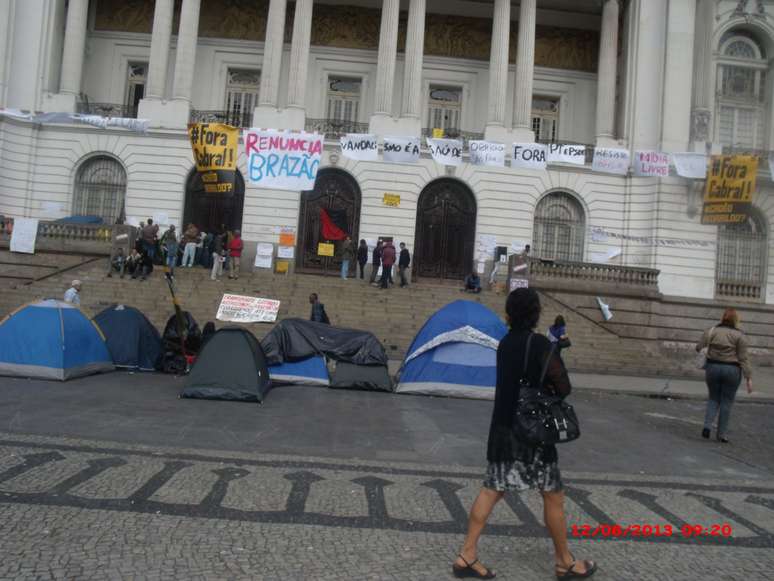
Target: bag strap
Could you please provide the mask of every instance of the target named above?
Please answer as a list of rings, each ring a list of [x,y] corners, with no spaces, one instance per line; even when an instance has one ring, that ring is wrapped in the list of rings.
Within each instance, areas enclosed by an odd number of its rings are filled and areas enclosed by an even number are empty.
[[[522,378],[526,377],[529,360],[529,355],[533,334],[531,331],[527,339],[525,351],[523,367],[522,372]]]
[[[552,343],[548,354],[544,362],[540,378],[540,385],[542,388],[544,381],[545,377],[547,373],[549,363],[555,351],[556,347],[556,343]]]

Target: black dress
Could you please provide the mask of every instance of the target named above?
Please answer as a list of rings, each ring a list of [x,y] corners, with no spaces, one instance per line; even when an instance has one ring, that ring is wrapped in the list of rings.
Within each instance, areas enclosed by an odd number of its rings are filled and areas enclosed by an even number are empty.
[[[525,349],[530,332],[523,330],[511,330],[500,342],[497,353],[497,378],[494,407],[487,447],[488,468],[484,486],[497,491],[520,491],[530,489],[545,491],[558,491],[563,489],[556,448],[552,445],[544,446],[530,444],[521,440],[513,428],[513,418],[523,373]],[[543,365],[551,349],[551,342],[543,335],[533,334],[525,377],[534,385],[538,384]],[[548,363],[545,385],[564,397],[570,393],[571,387],[565,367],[560,357],[555,353]]]

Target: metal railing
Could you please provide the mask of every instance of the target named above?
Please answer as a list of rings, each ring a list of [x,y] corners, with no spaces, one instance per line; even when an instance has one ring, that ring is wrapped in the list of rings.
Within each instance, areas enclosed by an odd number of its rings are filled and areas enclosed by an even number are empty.
[[[189,121],[193,123],[223,123],[234,127],[243,128],[250,128],[252,125],[252,111],[248,112],[243,112],[223,110],[201,110],[191,109],[189,117]]]
[[[138,107],[123,104],[105,103],[94,103],[86,101],[82,101],[77,104],[77,113],[83,114],[99,115],[103,117],[126,118],[137,118]]]
[[[536,259],[529,259],[529,279],[538,278],[545,281],[568,281],[572,280],[628,287],[637,287],[657,291],[659,270],[653,269],[594,263],[554,261],[544,261]]]
[[[326,139],[337,139],[346,134],[351,133],[367,133],[369,129],[369,124],[367,123],[333,119],[313,119],[307,118],[305,124],[305,130],[309,132],[323,133]]]

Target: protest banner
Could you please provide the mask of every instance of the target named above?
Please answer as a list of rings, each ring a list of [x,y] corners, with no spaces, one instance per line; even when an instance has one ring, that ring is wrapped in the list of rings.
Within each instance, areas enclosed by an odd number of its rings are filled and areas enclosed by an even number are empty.
[[[376,136],[371,134],[356,134],[352,133],[341,136],[340,141],[340,147],[343,155],[351,159],[365,161],[378,161],[378,142]]]
[[[384,148],[383,155],[384,161],[403,163],[416,163],[420,157],[420,150],[421,142],[419,138],[409,137],[384,137]]]
[[[335,248],[334,244],[330,243],[324,243],[320,242],[322,243],[318,243],[318,253],[317,251],[318,256],[325,256],[330,257],[334,256]]]
[[[271,268],[272,264],[274,247],[273,243],[258,243],[256,249],[256,253],[254,265],[258,268]]]
[[[277,253],[277,258],[288,259],[294,259],[294,254],[295,246],[284,246],[280,245],[282,246],[278,246]]]
[[[426,141],[432,157],[436,163],[448,166],[459,166],[462,162],[462,158],[463,144],[461,140],[451,139],[436,139],[427,137]]]
[[[13,222],[13,229],[11,234],[10,249],[11,252],[25,253],[34,254],[39,220],[31,218],[15,218]]]
[[[502,167],[505,163],[505,156],[506,148],[505,144],[485,141],[481,140],[471,140],[468,145],[470,156],[470,163],[474,165]]]
[[[606,148],[600,148],[598,147],[594,149],[594,154],[592,168],[595,171],[620,175],[627,175],[630,163],[629,150]]]
[[[705,179],[707,174],[707,156],[702,153],[693,153],[688,152],[684,153],[673,153],[672,156],[675,166],[676,172],[679,176],[694,179]]]
[[[634,168],[634,172],[636,176],[645,177],[669,177],[670,155],[665,153],[653,151],[635,151]]]
[[[275,273],[282,274],[288,274],[289,270],[289,264],[288,260],[277,260],[275,267]]]
[[[551,143],[546,145],[547,155],[547,161],[549,164],[558,163],[565,163],[577,165],[585,165],[586,155],[586,147],[582,145],[562,144]]]
[[[282,246],[295,246],[296,239],[295,234],[295,228],[291,227],[281,227],[279,231],[279,244]]]
[[[513,143],[513,155],[511,163],[511,167],[538,170],[542,170],[546,169],[547,161],[546,152],[546,146],[542,144],[530,143]]]
[[[237,160],[238,129],[224,124],[195,123],[188,125],[188,131],[197,170],[201,177],[206,193],[233,193]]]
[[[758,166],[758,158],[754,156],[738,156],[712,156],[705,187],[704,202],[701,224],[717,224],[740,223],[748,219],[753,194],[756,187],[756,178]]]
[[[510,280],[510,286],[508,290],[513,291],[519,288],[529,288],[529,282],[527,278],[517,277],[512,277]]]
[[[400,207],[400,199],[401,199],[399,194],[387,193],[383,193],[383,205],[391,207]]]
[[[281,301],[275,300],[231,294],[224,294],[220,303],[216,316],[216,320],[243,323],[272,322],[276,321]]]
[[[294,132],[285,132],[272,130],[250,129],[244,131],[244,141],[247,158],[248,180],[255,186],[261,188],[296,191],[313,190],[323,150],[323,136],[316,133]]]

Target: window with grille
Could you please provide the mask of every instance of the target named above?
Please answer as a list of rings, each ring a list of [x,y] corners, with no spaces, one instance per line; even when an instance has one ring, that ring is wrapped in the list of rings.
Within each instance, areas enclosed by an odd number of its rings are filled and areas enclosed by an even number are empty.
[[[77,173],[74,191],[73,208],[73,215],[92,216],[100,216],[106,224],[114,224],[123,213],[126,188],[126,173],[121,163],[109,156],[97,156],[89,159],[82,164]]]
[[[533,251],[536,256],[543,259],[558,260],[574,262],[582,262],[584,254],[585,232],[585,213],[579,201],[569,193],[561,192],[553,192],[542,198],[536,207],[534,222]]]
[[[532,129],[535,135],[536,141],[547,143],[557,142],[558,136],[559,110],[559,99],[557,98],[534,96],[532,102],[532,111],[531,115],[532,123]]]
[[[431,85],[429,90],[428,111],[428,127],[432,129],[442,129],[449,137],[459,132],[460,126],[462,107],[462,89],[458,87],[439,86]]]
[[[718,60],[716,133],[718,141],[724,145],[741,148],[764,149],[766,129],[766,102],[767,98],[766,83],[767,63],[765,54],[757,41],[743,32],[733,31],[725,34],[721,41],[720,56]]]
[[[717,295],[739,295],[749,298],[761,298],[764,284],[767,257],[768,239],[765,219],[759,211],[754,210],[745,222],[738,224],[726,224],[718,226],[717,265]]]
[[[136,118],[140,100],[144,98],[145,91],[147,80],[148,63],[129,63],[127,75],[127,88],[124,103],[127,111],[126,115],[130,117]]]
[[[227,118],[226,122],[235,127],[247,127],[251,126],[253,111],[258,102],[260,82],[260,72],[255,70],[239,69],[228,69],[225,104]]]
[[[349,78],[337,76],[330,76],[328,79],[327,100],[327,119],[336,121],[353,123],[359,121],[359,113],[361,97],[362,80],[358,78]]]

